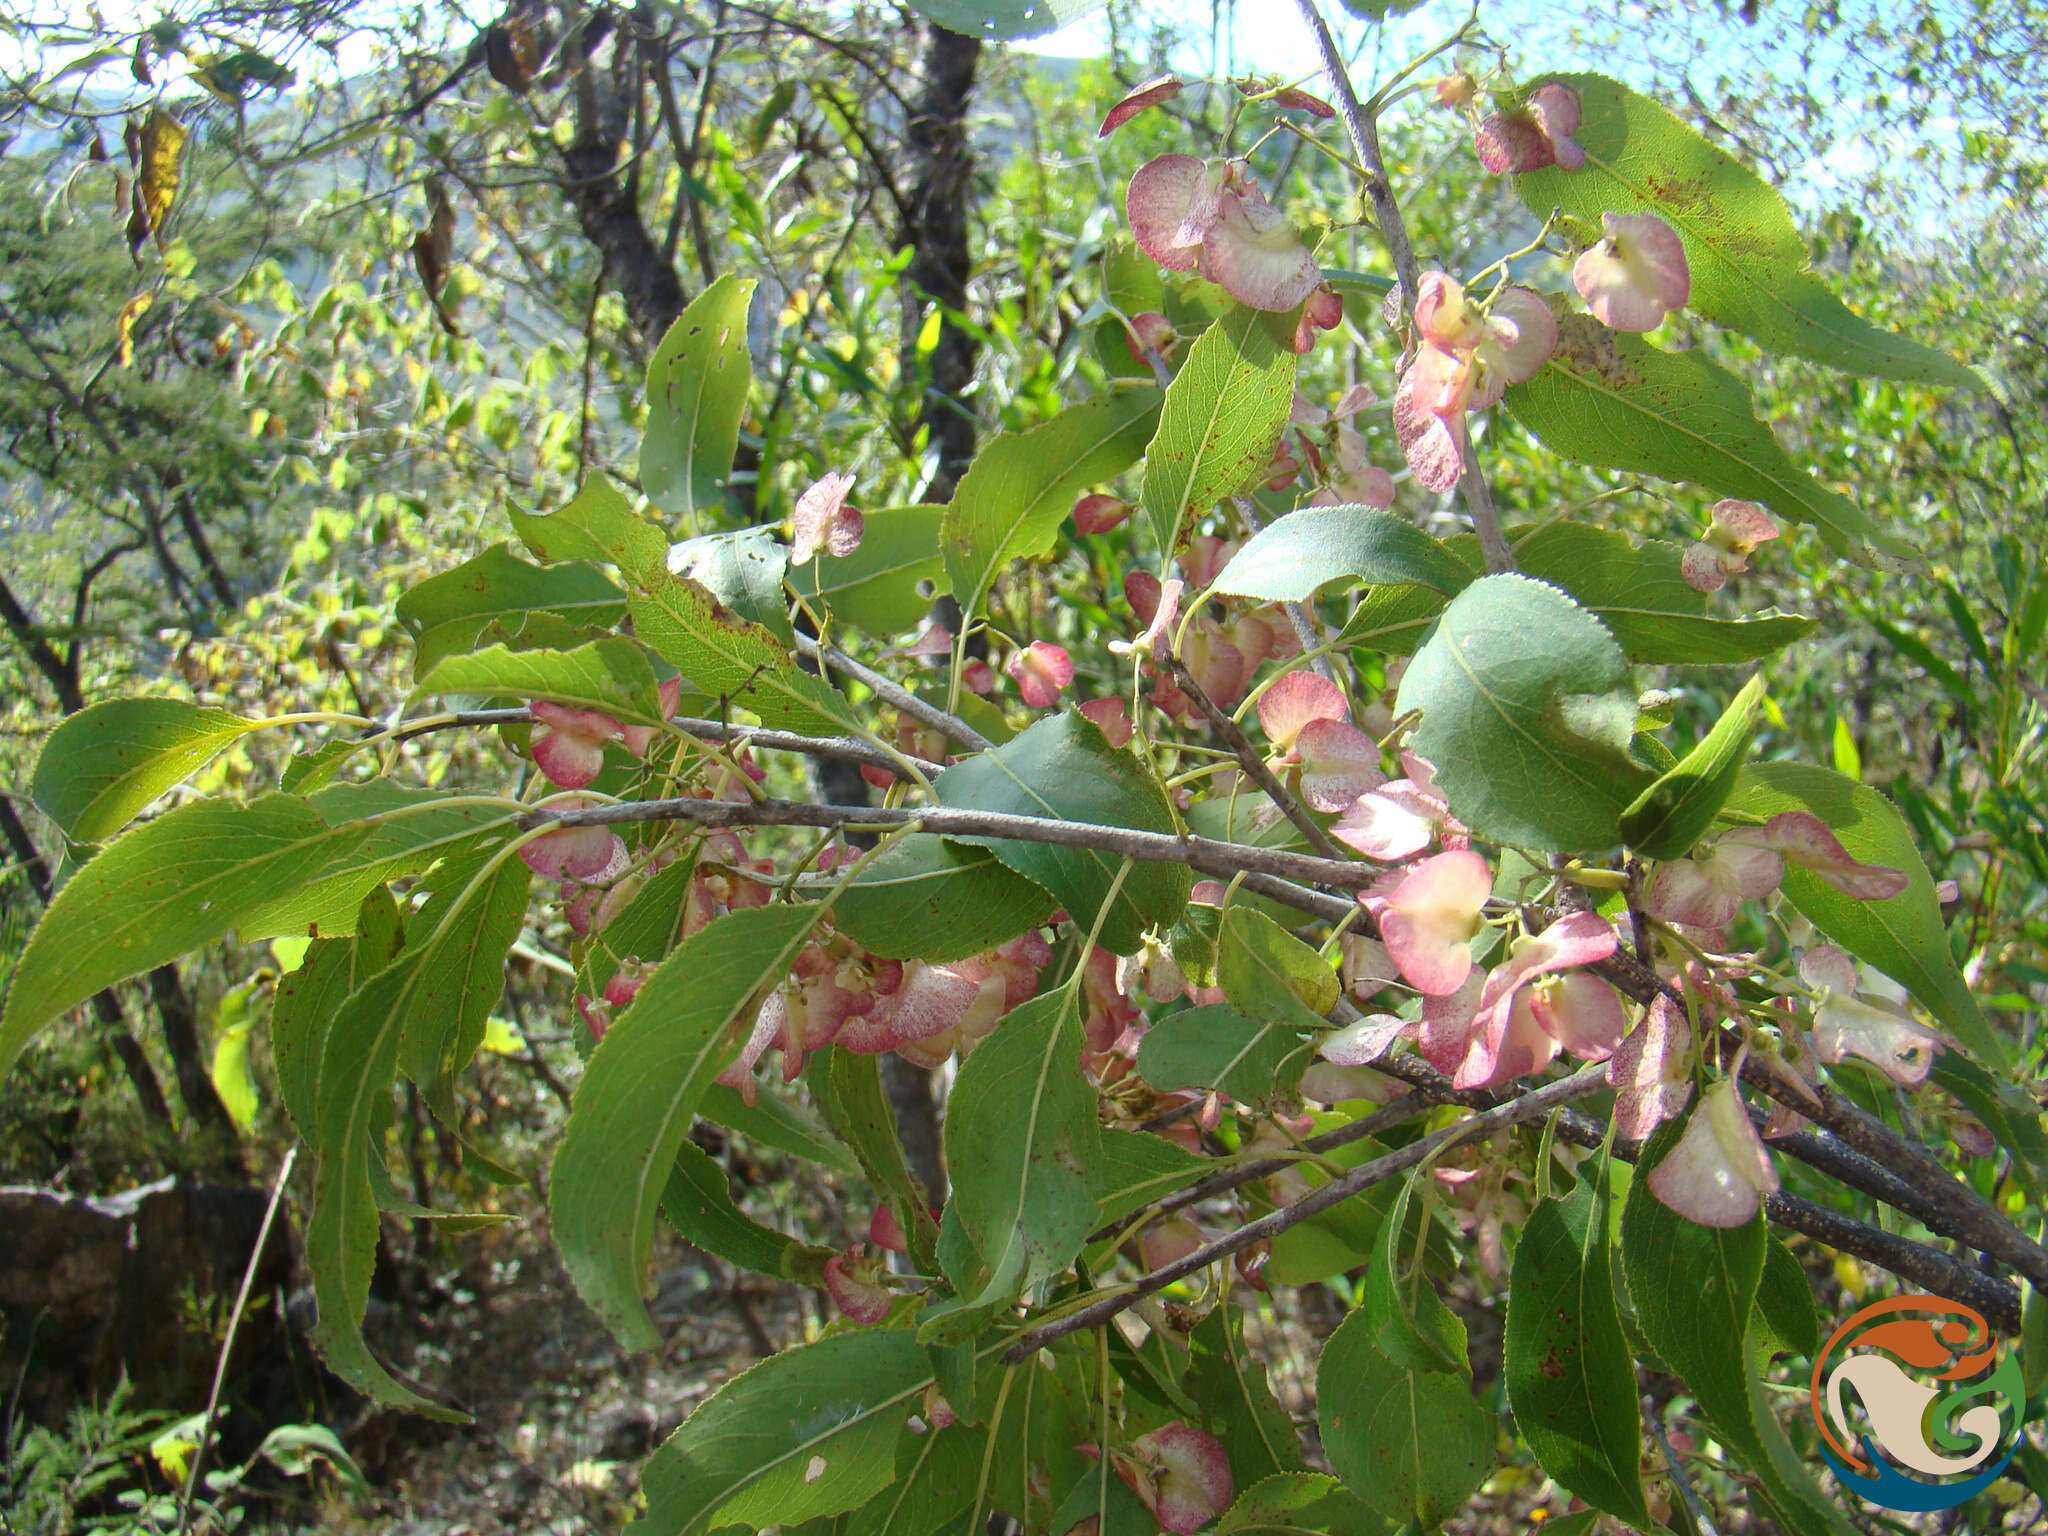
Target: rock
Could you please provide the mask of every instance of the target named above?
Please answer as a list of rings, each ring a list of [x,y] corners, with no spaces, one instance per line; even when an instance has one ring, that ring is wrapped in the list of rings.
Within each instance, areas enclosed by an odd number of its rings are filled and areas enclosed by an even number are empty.
[[[0,1187],[0,1379],[22,1381],[21,1409],[31,1420],[56,1423],[80,1397],[106,1397],[125,1371],[145,1404],[202,1406],[233,1301],[257,1237],[270,1194],[263,1188],[190,1183],[168,1178],[116,1196],[90,1200],[33,1187]],[[282,1341],[281,1302],[293,1265],[288,1221],[275,1221],[236,1340],[230,1376],[275,1351]]]

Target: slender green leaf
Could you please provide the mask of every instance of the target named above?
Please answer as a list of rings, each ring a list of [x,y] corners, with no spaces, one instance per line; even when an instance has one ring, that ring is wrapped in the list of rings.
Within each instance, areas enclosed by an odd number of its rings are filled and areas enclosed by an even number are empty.
[[[1247,1345],[1239,1312],[1234,1307],[1218,1306],[1190,1334],[1191,1358],[1183,1385],[1201,1408],[1203,1428],[1224,1446],[1234,1483],[1242,1487],[1273,1474],[1300,1471],[1304,1466],[1295,1425],[1275,1398],[1268,1383],[1266,1366]]]
[[[731,1063],[763,991],[783,981],[821,914],[816,906],[769,906],[732,912],[693,935],[658,966],[591,1054],[551,1169],[550,1205],[556,1241],[579,1292],[627,1348],[654,1348],[660,1338],[640,1294],[659,1199],[707,1086]]]
[[[1657,214],[1679,234],[1692,276],[1688,307],[1713,322],[1745,333],[1769,350],[1804,357],[1857,374],[1976,388],[1981,382],[1972,371],[1941,352],[1873,327],[1849,311],[1810,267],[1809,252],[1781,195],[1755,173],[1657,103],[1601,74],[1551,76],[1579,94],[1582,120],[1574,135],[1587,154],[1582,169],[1544,168],[1517,176],[1516,189],[1539,218],[1559,208],[1597,230],[1604,212]]]
[[[1981,1012],[1950,951],[1931,876],[1899,811],[1880,793],[1821,767],[1790,763],[1752,764],[1744,770],[1727,808],[1761,821],[1785,810],[1808,810],[1826,823],[1852,855],[1861,861],[1904,871],[1910,883],[1897,897],[1869,902],[1842,894],[1812,871],[1788,865],[1782,892],[1828,938],[1903,986],[1988,1065],[2000,1071],[2008,1068],[2007,1046]]]
[[[608,637],[565,651],[548,649],[512,650],[498,644],[470,654],[447,657],[419,678],[415,691],[420,694],[467,694],[541,700],[607,713],[626,724],[659,725],[664,717],[656,693],[657,681],[645,649],[632,640]]]
[[[1418,1179],[1432,1177],[1426,1168],[1401,1181],[1386,1219],[1381,1222],[1361,1304],[1375,1330],[1375,1345],[1389,1360],[1408,1369],[1469,1374],[1466,1327],[1437,1294],[1415,1250],[1429,1235],[1425,1222],[1408,1220],[1412,1196]]]
[[[318,1150],[317,1092],[326,1034],[342,1003],[399,954],[402,938],[397,906],[387,887],[375,885],[363,899],[352,934],[312,940],[299,966],[279,979],[273,997],[271,1023],[272,1060],[282,1103],[309,1151]]]
[[[846,1519],[845,1536],[951,1536],[974,1499],[989,1452],[989,1428],[958,1421],[941,1430],[901,1436],[896,1445],[896,1476],[890,1485]]]
[[[1167,555],[1177,550],[1189,522],[1226,497],[1250,491],[1269,475],[1273,452],[1287,421],[1299,358],[1276,339],[1272,315],[1235,304],[1195,340],[1179,372],[1167,388],[1156,434],[1147,449],[1141,503],[1160,550]]]
[[[14,967],[0,1024],[0,1079],[4,1077],[29,1039],[56,1016],[116,982],[169,962],[222,937],[264,903],[297,889],[337,857],[362,844],[369,830],[361,825],[329,826],[308,801],[272,794],[246,805],[225,801],[194,801],[133,829],[86,864],[59,890]]]
[[[816,1056],[805,1075],[824,1122],[855,1155],[877,1192],[891,1200],[913,1256],[921,1263],[931,1260],[940,1235],[925,1194],[912,1174],[879,1075],[878,1058],[835,1048]]]
[[[1075,712],[1064,712],[1039,720],[1013,740],[948,768],[934,783],[938,800],[948,807],[1025,815],[1164,833],[1176,830],[1166,795],[1131,754],[1111,749],[1093,724]],[[1148,926],[1169,924],[1184,907],[1193,882],[1186,866],[1157,863],[1134,864],[1117,889],[1120,857],[1094,850],[976,836],[954,839],[989,848],[1004,864],[1048,891],[1084,927],[1103,913],[1100,944],[1121,955],[1136,951]]]
[[[639,457],[640,484],[650,501],[664,512],[680,515],[693,528],[702,511],[718,505],[735,453],[752,377],[746,318],[757,282],[725,274],[695,299],[669,329],[648,364],[647,419]]]
[[[804,1521],[857,1509],[887,1487],[896,1476],[895,1448],[932,1375],[925,1353],[907,1331],[873,1328],[834,1336],[772,1357],[728,1382],[708,1398],[649,1458],[640,1477],[646,1512],[628,1528],[629,1536],[692,1536],[736,1526],[787,1529]]]
[[[114,834],[163,793],[188,778],[244,734],[261,725],[231,713],[169,698],[133,698],[104,701],[65,718],[51,734],[38,758],[30,790],[36,805],[75,843],[97,843]]]
[[[1515,1253],[1504,1342],[1504,1375],[1517,1426],[1544,1471],[1581,1499],[1640,1529],[1652,1524],[1640,1481],[1641,1428],[1633,1366],[1613,1292],[1605,1177],[1578,1184],[1564,1199],[1544,1201],[1532,1212]]]
[[[1289,1472],[1266,1477],[1241,1493],[1216,1527],[1216,1536],[1394,1536],[1399,1528],[1330,1476],[1305,1472]]]
[[[532,614],[547,614],[570,623],[604,629],[615,626],[625,612],[625,594],[596,566],[571,559],[544,569],[516,558],[502,542],[456,567],[410,587],[397,601],[397,614],[415,640],[415,676],[423,676],[442,659],[471,650],[493,625],[515,630]]]
[[[1619,826],[1624,842],[1641,853],[1660,860],[1681,857],[1706,833],[1733,789],[1754,735],[1755,721],[1763,699],[1763,680],[1761,674],[1751,678],[1703,739],[1674,767],[1662,774],[1624,812]]]
[[[1760,1343],[1765,1357],[1775,1353],[1787,1353],[1811,1358],[1820,1347],[1819,1317],[1810,1284],[1799,1261],[1778,1237],[1769,1237],[1760,1278],[1752,1329]]]
[[[794,1239],[748,1218],[734,1202],[726,1169],[695,1143],[687,1139],[682,1142],[660,1201],[663,1213],[684,1239],[695,1246],[748,1270],[777,1277],[787,1277],[789,1256],[803,1246]]]
[[[1780,515],[1815,524],[1838,550],[1880,541],[1876,526],[1856,504],[1824,487],[1789,457],[1768,426],[1756,418],[1748,387],[1698,350],[1663,352],[1639,337],[1612,331],[1585,315],[1562,315],[1559,344],[1548,365],[1532,379],[1507,391],[1506,405],[1516,419],[1554,451],[1584,464],[1697,483],[1718,495],[1759,501]]]
[[[1417,653],[1400,685],[1397,708],[1422,712],[1411,745],[1434,764],[1453,813],[1483,838],[1556,852],[1602,849],[1617,842],[1619,816],[1653,776],[1630,756],[1637,703],[1626,658],[1599,621],[1554,588],[1519,575],[1497,575],[1478,580],[1450,603],[1430,641]]]
[[[1063,1272],[1079,1251],[1097,1213],[1102,1167],[1095,1092],[1080,1068],[1083,1039],[1074,989],[1062,988],[1019,1005],[962,1063],[948,1102],[944,1128],[945,1148],[961,1222],[990,1265],[989,1292],[1007,1295]]]
[[[499,860],[494,851],[453,862],[418,913],[406,921],[407,935],[433,935],[444,922],[464,929],[464,943],[437,955],[431,970],[421,974],[411,988],[401,1023],[399,1065],[448,1124],[454,1124],[451,1079],[468,1065],[483,1040],[491,1014],[504,993],[504,956],[519,937],[525,918],[530,884],[528,867],[517,858]],[[491,866],[481,885],[471,887],[470,876]]]
[[[1151,433],[1161,397],[1156,389],[1136,388],[1071,407],[1027,432],[1001,434],[984,446],[960,482],[942,518],[940,540],[954,598],[969,617],[979,613],[984,596],[1001,570],[1013,560],[1047,554],[1054,546],[1059,529],[1079,493],[1119,475],[1137,459]]]

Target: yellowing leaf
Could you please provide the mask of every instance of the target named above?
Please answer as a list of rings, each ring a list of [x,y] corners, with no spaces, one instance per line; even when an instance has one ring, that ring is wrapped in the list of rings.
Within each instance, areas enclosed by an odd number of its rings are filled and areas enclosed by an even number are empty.
[[[147,292],[136,295],[126,302],[118,314],[116,322],[117,352],[119,364],[124,367],[131,366],[133,357],[133,328],[136,322],[153,304],[153,295]]]
[[[160,234],[172,208],[179,188],[180,176],[179,159],[189,131],[162,107],[153,107],[140,132],[139,178],[140,210],[148,222],[143,234]]]

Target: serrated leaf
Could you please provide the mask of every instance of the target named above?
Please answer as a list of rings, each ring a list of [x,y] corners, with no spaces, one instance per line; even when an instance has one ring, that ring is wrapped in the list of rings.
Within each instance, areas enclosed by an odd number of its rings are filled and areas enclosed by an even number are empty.
[[[329,826],[308,801],[271,794],[248,804],[201,800],[176,808],[115,840],[82,868],[57,892],[14,967],[0,1024],[0,1080],[31,1037],[52,1019],[106,987],[220,939],[264,903],[295,891],[328,864],[369,837],[366,825]]]
[[[1100,10],[1107,0],[908,0],[911,8],[943,28],[987,42],[1006,41],[1042,36]]]
[[[1064,712],[1039,720],[1012,740],[947,768],[933,783],[939,803],[953,808],[1008,813],[1166,833],[1177,830],[1163,791],[1130,754],[1111,749],[1093,724],[1075,712]],[[1094,850],[975,836],[953,840],[986,847],[1012,869],[1045,889],[1085,928],[1103,914],[1099,944],[1117,954],[1135,953],[1148,926],[1169,924],[1184,907],[1193,882],[1186,866],[1135,862],[1117,888],[1121,858]]]
[[[1481,578],[1454,599],[1402,678],[1396,709],[1422,712],[1411,746],[1433,763],[1452,812],[1482,838],[1555,852],[1579,852],[1607,848],[1617,841],[1619,816],[1653,776],[1630,757],[1636,706],[1627,659],[1599,622],[1556,589],[1517,574]]]
[[[1330,1465],[1350,1490],[1392,1523],[1432,1529],[1463,1506],[1493,1466],[1495,1418],[1473,1400],[1467,1378],[1452,1373],[1407,1371],[1377,1351],[1371,1319],[1355,1309],[1327,1341],[1316,1370],[1322,1445]]]
[[[1675,230],[1684,246],[1691,277],[1688,308],[1716,323],[1743,332],[1771,351],[1793,354],[1862,375],[1976,387],[1982,382],[1970,370],[1941,352],[1876,328],[1849,311],[1811,268],[1809,252],[1781,195],[1753,172],[1653,101],[1597,73],[1551,77],[1579,94],[1582,120],[1573,135],[1586,152],[1585,165],[1573,171],[1551,166],[1515,177],[1517,192],[1540,218],[1559,208],[1597,229],[1604,212],[1656,214]]]
[[[1211,1162],[1160,1135],[1106,1126],[1101,1131],[1103,1166],[1099,1209],[1094,1225],[1100,1227],[1109,1225],[1214,1171]]]
[[[685,676],[695,688],[755,713],[770,727],[811,734],[860,735],[864,728],[843,697],[818,677],[799,670],[791,654],[773,632],[734,613],[698,582],[671,576],[631,599],[630,610],[638,637]]]
[[[375,1261],[379,1206],[372,1168],[384,1155],[373,1129],[387,1115],[403,1037],[417,1018],[451,1005],[447,979],[489,973],[501,992],[506,912],[523,913],[529,872],[518,859],[495,853],[460,871],[431,906],[435,921],[418,923],[406,949],[342,1002],[324,1036],[316,1089],[317,1151],[313,1176],[313,1203],[306,1229],[306,1261],[319,1311],[312,1338],[331,1371],[376,1401],[446,1419],[463,1418],[397,1382],[371,1351],[360,1330]],[[473,991],[464,981],[457,1006],[474,1007]],[[487,1016],[494,994],[481,1005]]]
[[[546,573],[551,580],[567,563],[586,562],[615,565],[635,586],[653,583],[665,568],[669,542],[660,529],[639,514],[623,492],[602,472],[587,476],[574,498],[551,514],[533,514],[516,507],[509,509],[510,521],[530,551],[543,561],[555,562]]]
[[[1401,1181],[1390,1211],[1381,1223],[1360,1306],[1374,1326],[1376,1348],[1391,1361],[1407,1369],[1450,1372],[1470,1378],[1466,1329],[1462,1321],[1447,1307],[1428,1278],[1415,1248],[1429,1235],[1427,1225],[1407,1220],[1417,1179],[1433,1176],[1423,1169]]]
[[[1766,1236],[1761,1215],[1734,1229],[1707,1228],[1681,1217],[1656,1199],[1644,1174],[1661,1160],[1682,1133],[1679,1122],[1667,1122],[1647,1146],[1627,1196],[1622,1225],[1622,1265],[1637,1320],[1650,1349],[1688,1385],[1719,1439],[1740,1456],[1780,1518],[1796,1532],[1848,1536],[1850,1527],[1795,1454],[1762,1394],[1757,1359],[1749,1344],[1752,1312],[1764,1261]]]
[[[169,698],[130,698],[97,703],[64,719],[47,739],[38,758],[30,789],[33,802],[74,842],[97,843],[112,835],[162,794],[183,781],[260,723],[223,711]]]
[[[793,1238],[754,1221],[741,1211],[732,1196],[726,1169],[691,1140],[683,1140],[661,1197],[661,1210],[685,1241],[746,1270],[786,1278],[788,1257],[803,1246]]]
[[[918,625],[945,586],[945,562],[939,542],[945,507],[921,504],[868,512],[860,546],[844,558],[826,554],[789,571],[789,586],[810,603],[827,609],[836,621],[877,637],[895,636]]]
[[[912,1175],[880,1077],[878,1058],[837,1048],[815,1056],[805,1076],[824,1122],[853,1153],[876,1190],[892,1201],[912,1254],[921,1264],[931,1260],[940,1235],[924,1193]]]
[[[648,364],[647,420],[639,456],[639,479],[645,495],[662,511],[681,516],[693,530],[701,511],[718,505],[737,449],[739,428],[752,379],[747,330],[748,311],[757,282],[727,273],[694,299],[669,329]]]
[[[861,1171],[857,1159],[818,1119],[779,1096],[771,1083],[758,1084],[755,1100],[751,1105],[733,1088],[715,1083],[707,1092],[699,1111],[702,1118],[733,1131],[749,1141],[846,1176],[857,1176]]]
[[[1265,1478],[1241,1493],[1216,1526],[1216,1536],[1393,1536],[1398,1528],[1347,1489],[1335,1478],[1316,1473],[1288,1472]]]
[[[468,694],[548,701],[609,714],[623,723],[659,726],[664,718],[657,695],[657,681],[645,650],[634,641],[610,637],[568,650],[511,650],[501,645],[442,660],[416,684],[416,694]]]
[[[1234,1483],[1242,1487],[1272,1474],[1301,1471],[1304,1466],[1296,1426],[1274,1397],[1268,1383],[1266,1365],[1248,1348],[1236,1308],[1216,1307],[1190,1334],[1191,1357],[1183,1385],[1202,1410],[1202,1427],[1224,1446]]]
[[[1047,554],[1054,547],[1060,526],[1080,493],[1121,473],[1137,459],[1150,435],[1161,397],[1157,389],[1137,388],[1073,406],[1026,432],[1000,434],[983,447],[960,482],[941,520],[941,543],[952,594],[968,618],[978,614],[989,586],[1010,561]]]
[[[1312,1056],[1313,1046],[1284,1024],[1252,1019],[1225,1002],[1184,1009],[1153,1022],[1141,1042],[1137,1070],[1149,1085],[1162,1090],[1188,1088],[1215,1091],[1246,1104],[1261,1105],[1299,1079]]]
[[[625,613],[625,594],[595,565],[568,560],[544,569],[519,559],[501,542],[458,566],[409,588],[398,600],[395,612],[415,640],[415,676],[423,676],[444,658],[471,650],[493,625],[516,627],[534,613],[548,614],[573,624],[609,630]]]
[[[660,1337],[640,1295],[656,1212],[670,1171],[707,1087],[732,1061],[761,993],[784,980],[821,914],[816,906],[769,906],[732,912],[691,936],[659,965],[590,1056],[552,1165],[550,1200],[555,1239],[579,1293],[627,1348],[654,1348]]]
[[[399,1065],[447,1124],[454,1124],[451,1079],[471,1061],[485,1036],[492,1012],[504,992],[503,957],[519,937],[525,918],[530,881],[527,866],[517,858],[499,860],[495,851],[455,862],[441,872],[436,888],[406,926],[408,940],[437,933],[444,923],[463,929],[464,943],[437,956],[431,969],[413,983],[400,1027]],[[497,860],[478,886],[470,884],[472,871],[483,871]]]
[[[1010,869],[989,849],[957,844],[925,833],[908,836],[864,866],[835,904],[835,926],[871,953],[889,959],[919,958],[941,964],[988,950],[1047,920],[1055,907],[1044,889]]]
[[[1950,951],[1934,884],[1902,815],[1880,792],[1817,766],[1782,762],[1749,765],[1744,770],[1727,808],[1761,820],[1786,810],[1809,810],[1828,826],[1857,860],[1904,871],[1910,883],[1897,897],[1869,902],[1843,894],[1811,871],[1787,863],[1783,895],[1829,939],[1906,988],[1971,1051],[1996,1070],[2009,1070],[2006,1045],[1980,1010]]]
[[[1567,313],[1559,319],[1560,340],[1551,360],[1533,379],[1509,389],[1504,401],[1513,417],[1555,452],[1581,463],[1699,484],[1718,495],[1761,502],[1778,515],[1815,524],[1838,551],[1881,540],[1877,527],[1856,504],[1824,487],[1791,459],[1767,425],[1757,419],[1748,387],[1697,349],[1675,353],[1660,350],[1637,336],[1612,331],[1587,316]]]
[[[844,1536],[950,1536],[974,1499],[989,1450],[990,1429],[958,1421],[941,1430],[903,1436],[896,1445],[896,1477],[885,1490],[846,1518]]]
[[[1756,1300],[1756,1314],[1751,1324],[1764,1357],[1782,1352],[1811,1358],[1820,1347],[1819,1317],[1810,1284],[1798,1260],[1779,1238],[1772,1236],[1768,1239]]]
[[[1952,1052],[1938,1053],[1931,1076],[1936,1083],[1954,1096],[1990,1130],[1997,1147],[2012,1154],[2014,1171],[2032,1186],[2037,1197],[2048,1192],[2048,1129],[2039,1108],[2023,1090],[1996,1078],[1966,1058]]]
[[[962,1062],[947,1104],[943,1137],[960,1221],[990,1267],[989,1294],[1007,1295],[1063,1272],[1078,1253],[1096,1215],[1103,1168],[1094,1090],[1080,1069],[1084,1042],[1074,989],[1065,987],[1021,1004]]]
[[[1400,517],[1365,506],[1305,507],[1272,522],[1246,542],[1219,575],[1213,589],[1218,595],[1237,595],[1272,601],[1305,601],[1330,582],[1348,580],[1367,585],[1415,584],[1449,596],[1469,585],[1477,573],[1443,545]]]
[[[1272,315],[1235,304],[1194,341],[1178,374],[1167,387],[1157,431],[1148,447],[1140,502],[1162,554],[1172,555],[1188,522],[1228,496],[1248,492],[1268,476],[1272,455],[1288,417],[1299,358],[1276,340]]]
[[[1760,673],[1749,680],[1706,735],[1678,764],[1658,777],[1624,812],[1619,826],[1624,843],[1651,858],[1668,859],[1684,856],[1707,831],[1733,790],[1754,735],[1756,717],[1762,707],[1763,681]]]
[[[1517,1427],[1545,1472],[1582,1500],[1640,1529],[1652,1524],[1640,1480],[1641,1427],[1634,1368],[1613,1293],[1606,1180],[1600,1178],[1577,1185],[1564,1199],[1544,1201],[1531,1214],[1515,1253],[1504,1342],[1504,1376]]]
[[[718,1388],[648,1459],[640,1479],[647,1512],[627,1528],[630,1536],[692,1536],[736,1526],[789,1528],[812,1519],[857,1509],[892,1483],[895,1473],[895,1447],[932,1374],[924,1352],[907,1331],[872,1328],[838,1335],[773,1356]]]

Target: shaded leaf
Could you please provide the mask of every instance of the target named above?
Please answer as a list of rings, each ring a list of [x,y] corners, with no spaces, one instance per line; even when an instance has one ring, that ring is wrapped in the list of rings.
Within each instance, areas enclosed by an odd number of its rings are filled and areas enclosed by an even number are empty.
[[[686,1138],[682,1143],[660,1200],[663,1213],[686,1241],[743,1269],[778,1277],[787,1277],[789,1256],[803,1246],[794,1239],[750,1219],[739,1208],[733,1198],[726,1169],[700,1147]]]
[[[1417,1179],[1433,1177],[1426,1168],[1401,1181],[1391,1207],[1380,1226],[1361,1304],[1375,1330],[1375,1347],[1391,1361],[1408,1369],[1469,1374],[1466,1327],[1445,1304],[1426,1274],[1417,1249],[1425,1244],[1429,1231],[1419,1208],[1416,1223],[1408,1219]]]
[[[410,587],[399,597],[396,612],[415,640],[415,676],[424,676],[442,659],[471,650],[494,624],[515,628],[533,613],[547,613],[576,624],[609,629],[625,614],[625,595],[593,565],[571,560],[543,569],[516,558],[502,542],[456,567]]]
[[[941,964],[985,951],[1014,938],[1049,918],[1054,905],[1043,889],[1001,862],[989,849],[956,844],[932,835],[916,834],[903,839],[864,867],[835,903],[834,924],[872,954],[893,959],[919,958]]]
[[[1202,1427],[1224,1446],[1234,1483],[1241,1488],[1272,1474],[1300,1471],[1304,1465],[1295,1424],[1272,1395],[1265,1364],[1248,1348],[1237,1309],[1219,1305],[1190,1334],[1191,1358],[1183,1386],[1201,1407]]]
[[[1463,1506],[1492,1468],[1495,1432],[1495,1418],[1473,1400],[1468,1379],[1459,1373],[1409,1371],[1377,1352],[1371,1319],[1355,1309],[1327,1341],[1317,1367],[1317,1391],[1323,1448],[1331,1466],[1347,1487],[1390,1522],[1431,1529]]]
[[[946,589],[945,560],[939,543],[944,507],[921,504],[867,512],[861,545],[845,557],[822,556],[789,571],[789,586],[803,598],[828,610],[836,621],[878,637],[894,636],[915,627],[930,609],[932,598]]]
[[[1216,1536],[1394,1536],[1397,1527],[1332,1477],[1316,1473],[1290,1472],[1267,1477],[1243,1491],[1216,1526]]]

